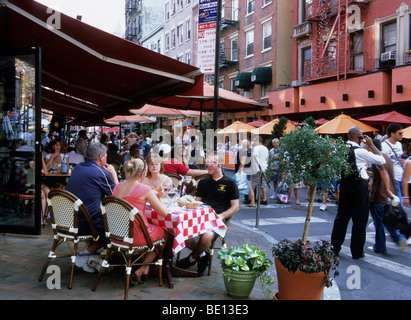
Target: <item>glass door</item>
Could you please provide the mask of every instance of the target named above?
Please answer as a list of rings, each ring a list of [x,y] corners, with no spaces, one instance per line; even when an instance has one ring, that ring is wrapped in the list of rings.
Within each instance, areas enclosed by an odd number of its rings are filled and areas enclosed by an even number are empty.
[[[39,143],[40,139],[40,53],[39,49],[32,48],[28,49],[21,49],[0,51],[0,233],[40,234],[41,228],[41,188],[40,184],[41,152]]]

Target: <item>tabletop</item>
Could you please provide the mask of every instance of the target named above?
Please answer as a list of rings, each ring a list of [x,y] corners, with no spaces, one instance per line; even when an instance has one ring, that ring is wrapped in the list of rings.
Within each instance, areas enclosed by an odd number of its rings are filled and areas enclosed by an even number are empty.
[[[42,174],[42,180],[45,184],[51,188],[57,188],[61,186],[59,185],[66,185],[68,180],[71,176],[71,174],[69,173],[65,174],[57,173],[49,173],[46,175]]]
[[[210,206],[200,206],[196,209],[183,209],[179,207],[173,207],[169,208],[169,214],[165,217],[160,216],[151,208],[148,205],[145,212],[149,223],[163,227],[165,229],[174,235],[174,241],[172,250],[174,255],[176,254],[185,247],[185,240],[195,237],[209,231],[213,231],[224,238],[227,228],[223,221],[219,218],[216,212]]]

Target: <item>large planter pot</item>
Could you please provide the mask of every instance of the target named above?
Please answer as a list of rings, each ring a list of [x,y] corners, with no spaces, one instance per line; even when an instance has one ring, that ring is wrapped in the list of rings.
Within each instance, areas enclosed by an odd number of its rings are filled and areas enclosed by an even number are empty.
[[[224,282],[227,292],[231,297],[239,299],[243,299],[248,297],[253,289],[257,277],[255,271],[235,271],[223,269],[222,273],[223,273]]]
[[[278,292],[275,297],[279,300],[321,300],[325,284],[325,277],[324,272],[312,273],[305,273],[299,270],[294,273],[290,273],[276,257],[275,260],[275,265],[277,274],[278,286]]]

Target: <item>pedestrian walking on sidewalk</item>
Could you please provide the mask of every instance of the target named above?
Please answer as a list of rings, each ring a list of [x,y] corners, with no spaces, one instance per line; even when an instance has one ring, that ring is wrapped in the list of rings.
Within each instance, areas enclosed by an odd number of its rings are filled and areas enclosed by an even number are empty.
[[[367,249],[370,251],[385,254],[387,253],[386,243],[385,228],[383,222],[383,217],[389,201],[395,201],[399,202],[399,199],[396,195],[396,191],[393,170],[393,164],[390,158],[386,154],[382,153],[386,161],[385,165],[377,165],[373,164],[371,169],[373,179],[371,184],[370,195],[370,210],[373,220],[376,233],[375,236],[375,244]],[[375,138],[372,143],[381,151],[381,141]]]

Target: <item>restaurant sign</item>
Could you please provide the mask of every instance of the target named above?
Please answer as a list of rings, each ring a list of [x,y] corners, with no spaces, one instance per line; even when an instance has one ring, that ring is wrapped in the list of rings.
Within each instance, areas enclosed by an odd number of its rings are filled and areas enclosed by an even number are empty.
[[[198,60],[198,66],[204,74],[213,74],[215,66],[215,56],[216,34],[218,0],[199,0],[199,12],[198,35],[198,50],[197,54]]]

